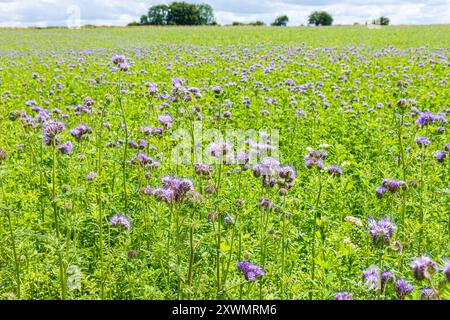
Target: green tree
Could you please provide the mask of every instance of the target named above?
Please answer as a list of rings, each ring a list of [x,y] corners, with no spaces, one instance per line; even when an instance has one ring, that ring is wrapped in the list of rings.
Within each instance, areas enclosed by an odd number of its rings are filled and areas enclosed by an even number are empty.
[[[289,21],[289,19],[287,15],[283,15],[278,17],[277,17],[273,23],[272,22],[272,26],[286,26]]]
[[[173,2],[170,6],[167,20],[169,25],[200,25],[201,23],[200,12],[198,6],[194,4],[190,4],[185,2]]]
[[[209,4],[198,4],[197,6],[200,20],[200,24],[205,25],[212,25],[216,24],[213,9]]]
[[[333,20],[332,16],[328,13],[324,11],[316,11],[311,14],[310,14],[308,18],[308,22],[309,24],[313,24],[317,26],[321,25],[322,26],[327,26],[332,24]]]
[[[383,16],[379,18],[380,25],[389,25],[390,21],[390,19],[386,17]]]
[[[148,16],[148,24],[155,25],[168,25],[169,6],[164,4],[161,5],[157,5],[153,6],[149,9]]]
[[[143,25],[147,25],[149,24],[148,17],[147,15],[142,15],[140,18],[140,24]]]

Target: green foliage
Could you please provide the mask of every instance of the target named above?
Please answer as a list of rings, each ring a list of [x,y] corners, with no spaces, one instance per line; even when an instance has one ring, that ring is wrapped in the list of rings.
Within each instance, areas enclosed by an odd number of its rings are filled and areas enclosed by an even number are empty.
[[[192,4],[184,2],[174,2],[169,5],[164,5],[166,4],[152,6],[149,10],[147,17],[147,23],[143,23],[141,24],[160,25],[214,25],[216,24],[212,7],[208,4]]]
[[[272,26],[287,26],[287,24],[289,21],[289,19],[287,15],[284,15],[277,17],[273,23],[272,22]]]
[[[312,13],[311,13],[308,18],[308,23],[317,26],[328,26],[332,25],[333,20],[332,16],[328,13],[324,11],[316,11]]]

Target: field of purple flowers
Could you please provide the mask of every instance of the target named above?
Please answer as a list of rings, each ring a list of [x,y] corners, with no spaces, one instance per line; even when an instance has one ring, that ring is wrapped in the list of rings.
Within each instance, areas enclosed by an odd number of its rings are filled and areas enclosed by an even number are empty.
[[[228,36],[232,40],[199,44],[200,40],[183,28],[158,31],[158,42],[135,43],[124,46],[118,31],[102,29],[84,40],[60,31],[54,48],[39,47],[39,31],[1,31],[11,44],[0,42],[0,299],[355,299],[450,299],[450,139],[448,121],[450,110],[449,70],[450,64],[450,41],[447,37],[429,47],[424,35],[407,38],[407,30],[391,28],[387,37],[359,38],[360,44],[316,45],[318,33],[339,35],[340,28],[310,32],[311,41],[288,30],[289,40],[268,41],[268,28],[262,28],[265,38],[245,43],[219,28],[215,29],[220,40]],[[233,29],[245,39],[255,29]],[[381,43],[400,39],[398,46]],[[118,37],[107,41],[109,32]],[[440,31],[450,34],[448,25]],[[13,35],[19,32],[25,35],[19,39]]]

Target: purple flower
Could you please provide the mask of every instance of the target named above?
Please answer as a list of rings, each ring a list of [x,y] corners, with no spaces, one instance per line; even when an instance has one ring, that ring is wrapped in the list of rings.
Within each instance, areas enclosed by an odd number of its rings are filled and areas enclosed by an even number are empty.
[[[382,184],[383,186],[388,188],[390,192],[396,192],[400,187],[404,188],[408,187],[407,186],[405,182],[401,180],[387,179],[383,179]]]
[[[439,162],[443,162],[446,157],[447,156],[445,151],[439,150],[438,149],[435,153],[436,160]]]
[[[170,114],[162,114],[164,115],[159,115],[158,118],[159,122],[167,129],[168,129],[172,126],[173,118]]]
[[[179,202],[183,201],[185,196],[189,191],[194,190],[193,182],[189,179],[183,179],[171,177],[170,176],[162,179],[163,188],[157,188],[153,190],[147,186],[146,190],[140,189],[145,194],[152,194],[156,200],[160,201],[164,201],[168,203],[172,203],[174,201]]]
[[[381,198],[389,189],[383,186],[378,186],[376,189],[376,194],[378,198]]]
[[[419,113],[419,117],[415,122],[417,125],[421,126],[428,125],[428,124],[436,122],[445,123],[447,122],[445,113],[441,112],[437,114],[428,111],[426,112],[421,112]]]
[[[450,152],[450,143],[447,143],[444,148],[445,151]]]
[[[421,290],[420,299],[423,300],[429,300],[434,299],[435,295],[434,291],[430,288],[425,288]]]
[[[152,95],[153,94],[158,92],[158,87],[155,83],[151,82],[148,82],[147,85],[149,89],[149,91]]]
[[[211,174],[213,170],[213,167],[203,163],[198,163],[194,165],[194,170],[197,175],[204,177],[210,177]]]
[[[414,290],[414,286],[407,282],[407,281],[399,279],[396,283],[395,289],[398,296],[401,300],[405,300],[403,299]]]
[[[58,144],[60,138],[56,136],[64,130],[64,124],[61,122],[55,122],[51,120],[47,122],[46,122],[44,126],[44,143],[47,147],[53,144]]]
[[[450,259],[449,261],[448,259],[444,261],[444,265],[445,264],[442,268],[443,272],[444,270],[444,275],[446,279],[446,280],[450,282]]]
[[[387,217],[378,221],[371,217],[369,223],[369,231],[372,238],[373,245],[380,243],[389,245],[391,240],[394,235],[395,229],[396,229],[395,225],[391,223]]]
[[[342,175],[343,171],[340,167],[336,166],[331,166],[326,169],[328,173],[334,175],[338,176]]]
[[[138,153],[131,161],[136,163],[136,162],[145,167],[158,167],[160,163],[149,156],[148,156],[142,153]]]
[[[427,256],[422,256],[422,257],[415,260],[412,265],[413,269],[414,276],[416,280],[421,281],[425,279],[430,279],[431,274],[435,273],[437,269],[437,265],[432,259]]]
[[[415,141],[418,145],[420,147],[428,147],[426,146],[430,145],[430,140],[426,137],[422,136],[424,137],[417,137],[415,140]]]
[[[352,293],[344,292],[337,292],[335,296],[334,300],[353,300],[353,295]]]
[[[70,154],[72,152],[73,148],[73,143],[72,145],[71,141],[67,141],[58,146],[58,150],[63,154]]]
[[[90,172],[86,175],[86,180],[91,181],[95,180],[97,178],[98,174],[97,172],[92,171]]]
[[[84,138],[86,134],[88,134],[92,132],[91,128],[83,124],[80,124],[75,128],[70,131],[70,134],[79,141],[80,141]]]
[[[131,227],[130,221],[129,221],[128,217],[127,217],[123,215],[116,215],[110,218],[110,222],[111,226],[116,227],[120,227],[124,229],[130,229]]]
[[[258,205],[263,208],[267,210],[272,210],[274,208],[274,204],[273,203],[269,198],[265,197],[261,197],[260,199],[259,197],[259,201]]]
[[[367,270],[363,271],[363,277],[365,280],[366,285],[371,289],[379,289],[380,272],[378,268],[376,267],[372,267]],[[393,280],[394,278],[393,274],[387,271],[383,271],[382,273],[381,271],[381,292],[383,293],[385,290],[386,284],[389,280]]]
[[[371,289],[375,289],[378,288],[379,271],[378,268],[374,267],[371,267],[370,269],[363,271],[363,277],[367,286]]]
[[[304,157],[305,161],[305,166],[307,167],[311,167],[315,166],[320,169],[323,169],[324,167],[323,159],[327,158],[328,153],[322,150],[312,150]]]
[[[114,55],[111,60],[114,64],[118,66],[120,70],[125,71],[126,71],[130,68],[129,67],[126,57],[123,55]]]
[[[216,85],[212,87],[212,91],[217,94],[221,93],[223,91],[221,86],[220,85]]]
[[[263,269],[259,266],[255,264],[246,261],[242,262],[237,262],[237,267],[243,272],[246,279],[251,281],[255,281],[256,279],[265,275],[265,273]]]

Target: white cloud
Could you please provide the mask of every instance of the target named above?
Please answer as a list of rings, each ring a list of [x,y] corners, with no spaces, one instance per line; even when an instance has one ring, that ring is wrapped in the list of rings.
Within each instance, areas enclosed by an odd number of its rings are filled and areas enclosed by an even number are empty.
[[[215,10],[216,17],[219,23],[226,24],[236,21],[247,22],[261,20],[267,23],[272,22],[277,15],[286,14],[290,17],[290,25],[305,24],[308,14],[315,10],[326,10],[333,15],[335,24],[351,24],[355,22],[363,22],[383,15],[388,16],[393,24],[413,24],[450,23],[450,0],[370,0],[364,1],[354,0],[212,0],[186,0],[195,3],[210,3]],[[67,9],[74,5],[79,7],[81,24],[95,24],[124,25],[139,18],[151,5],[172,2],[167,0],[64,0],[0,0],[0,26],[25,26],[66,25],[73,17],[73,12]]]

